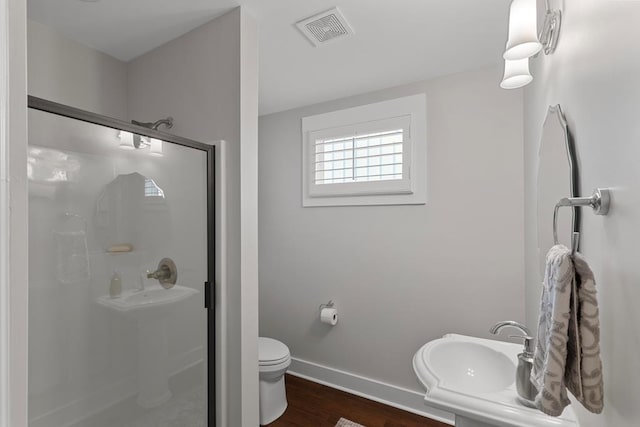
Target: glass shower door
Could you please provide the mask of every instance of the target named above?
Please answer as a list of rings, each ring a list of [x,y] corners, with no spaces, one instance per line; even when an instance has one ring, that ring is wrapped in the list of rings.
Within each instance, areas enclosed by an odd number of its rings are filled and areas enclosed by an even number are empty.
[[[214,330],[212,310],[204,309],[205,290],[203,284],[213,278],[212,147],[148,130],[134,133],[136,127],[113,120],[66,108],[65,115],[79,115],[81,120],[31,108],[29,112],[29,151],[28,166],[29,188],[29,418],[31,427],[89,426],[93,427],[192,426],[214,426],[214,408],[208,409],[215,386],[213,382],[214,355],[208,353]]]

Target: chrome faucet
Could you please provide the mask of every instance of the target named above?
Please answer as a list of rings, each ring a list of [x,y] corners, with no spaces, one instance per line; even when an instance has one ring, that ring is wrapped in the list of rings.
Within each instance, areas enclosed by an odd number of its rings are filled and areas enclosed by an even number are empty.
[[[514,321],[502,321],[497,323],[490,329],[490,333],[497,335],[503,328],[510,327],[520,331],[522,335],[509,335],[509,338],[520,338],[524,340],[524,348],[522,353],[518,354],[518,364],[516,372],[516,388],[519,396],[519,400],[525,405],[531,407],[535,407],[534,400],[537,393],[537,389],[530,380],[530,377],[533,366],[534,348],[534,340],[528,328],[524,325]]]

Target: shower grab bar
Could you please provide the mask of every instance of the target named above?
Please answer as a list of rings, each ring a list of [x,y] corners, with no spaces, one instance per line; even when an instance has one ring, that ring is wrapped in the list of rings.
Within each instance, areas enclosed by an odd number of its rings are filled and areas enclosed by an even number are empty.
[[[609,211],[611,201],[610,190],[608,189],[597,188],[590,197],[584,197],[562,198],[555,206],[553,220],[553,230],[554,244],[559,244],[557,228],[558,211],[560,207],[579,207],[590,206],[596,215],[607,215]],[[572,254],[576,254],[580,240],[580,232],[573,232],[571,246]]]

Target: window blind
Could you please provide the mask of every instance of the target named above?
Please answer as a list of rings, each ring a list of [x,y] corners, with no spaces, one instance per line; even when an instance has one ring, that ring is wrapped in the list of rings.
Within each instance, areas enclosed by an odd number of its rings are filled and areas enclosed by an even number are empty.
[[[314,183],[318,185],[378,181],[399,180],[403,179],[403,153],[404,129],[392,129],[386,131],[328,139],[320,139],[315,141]]]

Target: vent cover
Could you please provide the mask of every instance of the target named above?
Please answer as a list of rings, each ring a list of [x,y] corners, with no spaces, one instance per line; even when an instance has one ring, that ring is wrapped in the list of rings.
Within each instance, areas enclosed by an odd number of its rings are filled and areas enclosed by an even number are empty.
[[[316,47],[345,37],[354,33],[353,30],[337,7],[297,22],[296,25],[299,29],[309,40]]]

